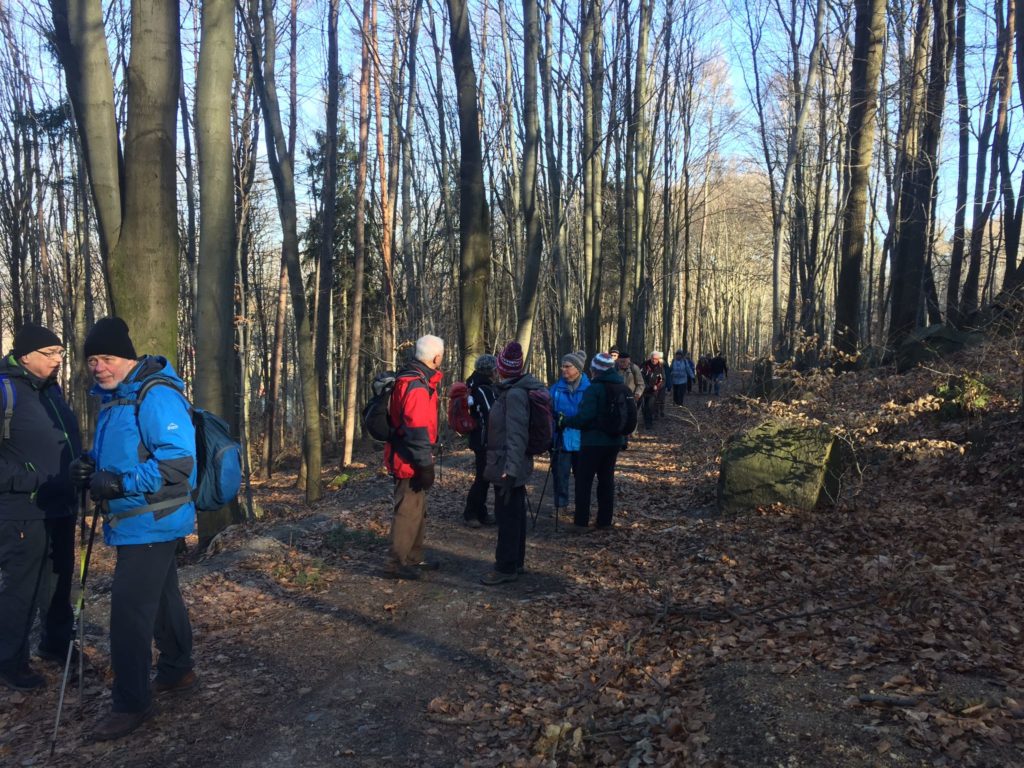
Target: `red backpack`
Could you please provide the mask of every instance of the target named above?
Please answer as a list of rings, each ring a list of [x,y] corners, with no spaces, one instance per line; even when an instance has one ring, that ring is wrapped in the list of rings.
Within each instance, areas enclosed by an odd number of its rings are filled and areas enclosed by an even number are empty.
[[[469,405],[470,389],[465,382],[458,381],[453,383],[449,391],[449,401],[447,415],[449,427],[459,435],[467,435],[479,428],[479,422],[472,412]]]
[[[552,449],[554,430],[554,423],[552,403],[550,392],[545,388],[528,390],[530,408],[529,421],[529,430],[526,451],[527,456],[536,456],[544,453]]]

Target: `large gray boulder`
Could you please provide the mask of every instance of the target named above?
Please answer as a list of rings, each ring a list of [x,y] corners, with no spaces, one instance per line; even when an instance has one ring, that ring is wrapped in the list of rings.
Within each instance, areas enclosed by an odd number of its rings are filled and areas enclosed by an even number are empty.
[[[837,438],[824,425],[807,425],[769,419],[753,429],[731,438],[722,453],[717,497],[718,510],[724,514],[735,514],[776,503],[807,510],[827,505],[837,499],[843,475],[850,463],[850,456],[845,444]]]
[[[898,373],[913,369],[919,365],[957,352],[967,347],[985,341],[982,333],[964,331],[942,324],[936,324],[927,327],[914,329],[896,350],[895,360]]]

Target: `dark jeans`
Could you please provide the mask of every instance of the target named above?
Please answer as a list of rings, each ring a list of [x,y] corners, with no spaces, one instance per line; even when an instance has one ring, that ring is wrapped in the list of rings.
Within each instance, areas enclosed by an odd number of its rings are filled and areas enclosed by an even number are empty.
[[[524,567],[527,529],[526,498],[525,485],[511,489],[507,499],[496,489],[495,512],[498,530],[495,558],[495,569],[502,573],[515,573],[517,569]]]
[[[187,611],[179,589],[175,556],[177,541],[119,546],[112,587],[110,628],[111,658],[115,678],[112,692],[113,712],[143,712],[150,706],[150,671],[152,664],[152,645],[154,638],[158,649],[157,678],[167,682],[175,682],[192,669],[192,632]]]
[[[673,385],[673,393],[674,403],[677,405],[683,405],[685,401],[685,397],[687,392],[687,384],[686,383]]]
[[[580,450],[576,474],[576,502],[574,522],[577,526],[584,527],[589,524],[591,492],[593,481],[596,475],[597,481],[597,497],[598,507],[596,523],[597,527],[606,527],[611,525],[614,508],[614,478],[615,466],[619,449],[614,446],[585,446]]]
[[[43,520],[14,521],[2,520],[0,524],[0,669],[14,672],[29,662],[29,635],[40,592],[48,543],[47,529]]]
[[[464,512],[464,520],[476,519],[482,523],[487,520],[487,495],[491,485],[484,477],[484,471],[486,464],[486,449],[474,450],[475,462],[475,475],[474,480],[468,492]]]
[[[551,453],[551,472],[553,484],[554,507],[563,509],[569,505],[570,473],[574,471],[577,458],[577,452],[571,451],[558,450]]]
[[[29,659],[29,638],[34,617],[38,610],[41,627],[40,648],[64,654],[71,639],[73,628],[73,613],[69,602],[74,565],[75,517],[69,516],[52,520],[0,521],[0,618],[0,668],[14,670],[27,663]]]
[[[42,630],[39,645],[40,649],[65,654],[71,641],[74,627],[74,616],[71,606],[71,593],[74,574],[75,517],[70,516],[46,521],[49,545],[37,602]]]

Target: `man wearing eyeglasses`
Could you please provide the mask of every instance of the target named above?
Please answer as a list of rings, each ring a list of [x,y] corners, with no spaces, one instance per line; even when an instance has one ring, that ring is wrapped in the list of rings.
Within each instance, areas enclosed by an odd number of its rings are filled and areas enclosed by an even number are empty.
[[[12,351],[0,361],[0,683],[15,690],[30,690],[43,686],[46,680],[29,666],[29,635],[37,609],[43,627],[37,654],[42,658],[63,665],[74,622],[70,596],[74,559],[75,489],[69,478],[69,464],[81,455],[81,439],[77,420],[65,400],[56,379],[64,354],[63,342],[55,333],[38,325],[26,324],[16,333]]]

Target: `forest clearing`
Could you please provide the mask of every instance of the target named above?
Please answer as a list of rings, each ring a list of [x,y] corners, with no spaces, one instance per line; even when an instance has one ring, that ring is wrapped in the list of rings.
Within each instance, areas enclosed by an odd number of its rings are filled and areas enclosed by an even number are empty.
[[[374,451],[359,452],[360,469],[310,510],[283,478],[257,489],[263,520],[227,530],[206,555],[186,555],[180,575],[195,628],[198,689],[159,700],[160,713],[143,730],[112,746],[81,741],[106,694],[104,614],[112,560],[106,547],[98,549],[85,643],[96,670],[86,676],[85,719],[78,719],[77,690],[71,691],[53,765],[58,766],[394,766],[1024,766],[1024,667],[1019,649],[1024,591],[1018,562],[1024,529],[1020,456],[1024,426],[1015,404],[1022,367],[1009,342],[998,340],[902,375],[889,370],[802,378],[797,398],[767,403],[742,397],[738,375],[723,398],[695,395],[636,437],[621,456],[615,530],[571,536],[563,519],[556,531],[547,500],[529,537],[526,575],[516,583],[486,589],[477,583],[493,552],[494,528],[466,529],[459,518],[473,463],[465,450],[451,454],[431,495],[426,545],[443,567],[417,582],[382,579],[392,490]],[[775,507],[728,519],[715,513],[716,459],[727,436],[769,415],[824,421],[850,437],[862,472],[833,507],[810,513]],[[38,694],[0,693],[0,764],[45,765],[55,703],[55,684]],[[959,418],[942,419],[936,389],[953,373],[975,374],[990,388],[986,403]],[[529,497],[539,503],[546,467],[538,464]]]

